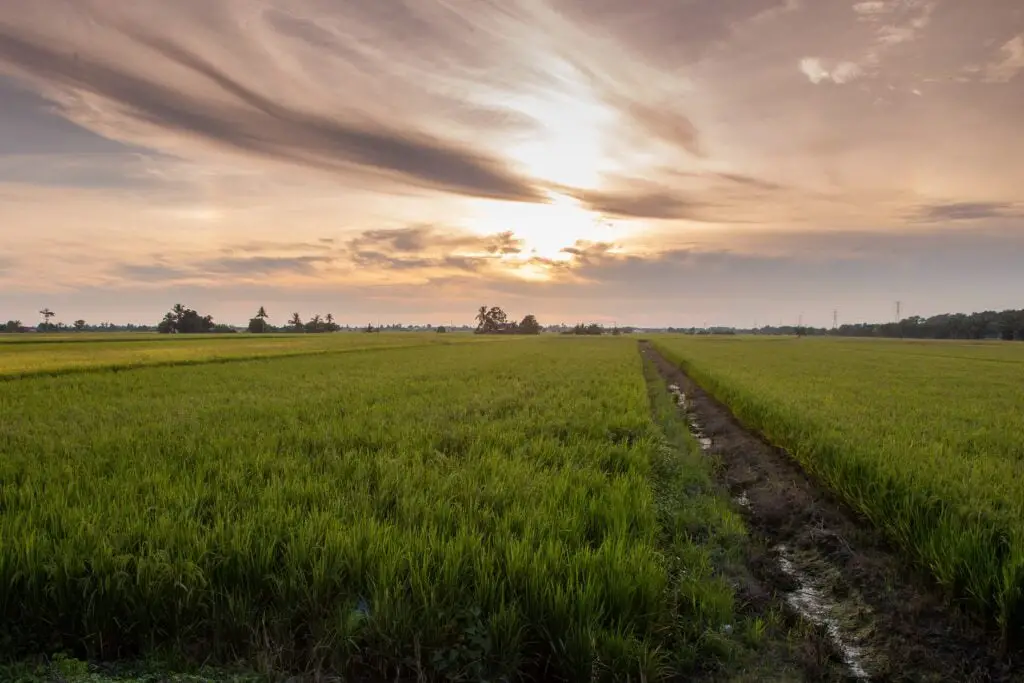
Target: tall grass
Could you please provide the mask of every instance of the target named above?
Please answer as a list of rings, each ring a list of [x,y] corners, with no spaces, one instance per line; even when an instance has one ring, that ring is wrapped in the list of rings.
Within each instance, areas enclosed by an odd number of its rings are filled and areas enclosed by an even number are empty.
[[[1006,636],[1024,623],[1024,346],[819,340],[702,339],[664,336],[657,339],[657,348],[687,369],[691,376],[732,408],[739,418],[788,450],[806,468],[881,529],[952,594],[995,618]]]
[[[471,680],[504,675],[569,679],[680,676],[729,655],[721,626],[732,619],[731,590],[715,577],[701,540],[741,532],[708,495],[690,497],[670,484],[664,433],[651,419],[649,397],[635,345],[627,340],[551,340],[448,345],[192,366],[31,378],[0,384],[0,632],[0,652],[8,656],[65,649],[87,657],[118,658],[166,648],[199,660],[261,659],[275,668],[314,667]]]

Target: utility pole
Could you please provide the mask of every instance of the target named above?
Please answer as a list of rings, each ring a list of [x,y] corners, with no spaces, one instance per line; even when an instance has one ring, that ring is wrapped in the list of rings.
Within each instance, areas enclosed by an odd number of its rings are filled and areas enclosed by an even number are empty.
[[[833,314],[833,330],[837,329],[838,325],[838,311],[834,309]]]
[[[901,312],[902,302],[898,300],[895,303],[896,318],[895,322],[899,322],[901,319]]]

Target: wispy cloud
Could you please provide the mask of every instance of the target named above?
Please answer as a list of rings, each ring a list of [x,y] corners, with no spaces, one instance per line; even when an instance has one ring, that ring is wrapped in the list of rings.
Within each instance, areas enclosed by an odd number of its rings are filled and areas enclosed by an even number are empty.
[[[1001,218],[1024,218],[1024,204],[1020,203],[1000,202],[953,202],[927,205],[919,208],[915,215],[917,219],[927,222],[973,221]]]
[[[992,83],[1008,83],[1024,70],[1024,32],[1002,45],[999,52],[999,58],[985,67],[985,81]]]
[[[399,130],[376,124],[343,119],[302,111],[249,87],[202,57],[165,39],[140,34],[132,37],[173,64],[213,86],[218,96],[202,96],[181,91],[160,82],[80,54],[60,51],[43,42],[32,40],[0,27],[0,59],[20,70],[47,83],[90,93],[135,120],[169,131],[196,136],[233,150],[345,174],[360,172],[402,179],[412,184],[475,196],[532,201],[542,198],[535,186],[493,157],[464,145],[409,130]]]

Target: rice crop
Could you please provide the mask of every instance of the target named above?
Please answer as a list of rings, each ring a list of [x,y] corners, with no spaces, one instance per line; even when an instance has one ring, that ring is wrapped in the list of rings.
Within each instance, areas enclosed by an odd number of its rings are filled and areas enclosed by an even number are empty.
[[[792,454],[809,471],[887,535],[955,597],[992,616],[1006,635],[1021,629],[1024,612],[1024,344],[977,343],[662,336],[655,339],[657,347],[724,403],[743,421]]]
[[[0,383],[0,657],[59,651],[93,659],[117,659],[168,650],[195,661],[233,662],[240,657],[284,669],[309,668],[466,681],[516,677],[577,680],[669,677],[713,668],[733,655],[734,594],[715,566],[743,536],[742,526],[715,492],[701,455],[677,432],[667,438],[674,410],[645,378],[635,342],[619,339],[527,339],[485,343],[440,344],[209,364],[31,377]]]
[[[6,343],[0,343],[0,380],[37,375],[122,369],[151,365],[178,365],[217,362],[276,356],[297,356],[375,348],[398,347],[472,342],[479,343],[482,338],[466,335],[423,333],[377,334],[350,333],[346,334],[228,335],[121,335],[114,339],[101,339],[99,334],[78,339],[73,335],[9,335],[32,340]]]

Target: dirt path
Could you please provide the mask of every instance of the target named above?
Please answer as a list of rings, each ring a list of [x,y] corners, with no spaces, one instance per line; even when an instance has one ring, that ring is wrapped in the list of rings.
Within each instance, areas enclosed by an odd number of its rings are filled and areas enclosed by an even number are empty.
[[[1024,681],[1024,655],[1018,651],[1015,657],[1000,657],[997,635],[959,614],[891,549],[851,511],[817,486],[789,456],[743,428],[726,407],[716,401],[646,342],[641,342],[641,354],[653,361],[672,390],[680,396],[694,431],[711,457],[719,458],[718,477],[742,510],[760,551],[750,558],[752,572],[765,590],[777,595],[793,610],[826,630],[837,655],[844,660],[850,680],[895,681],[956,681],[961,682]]]

